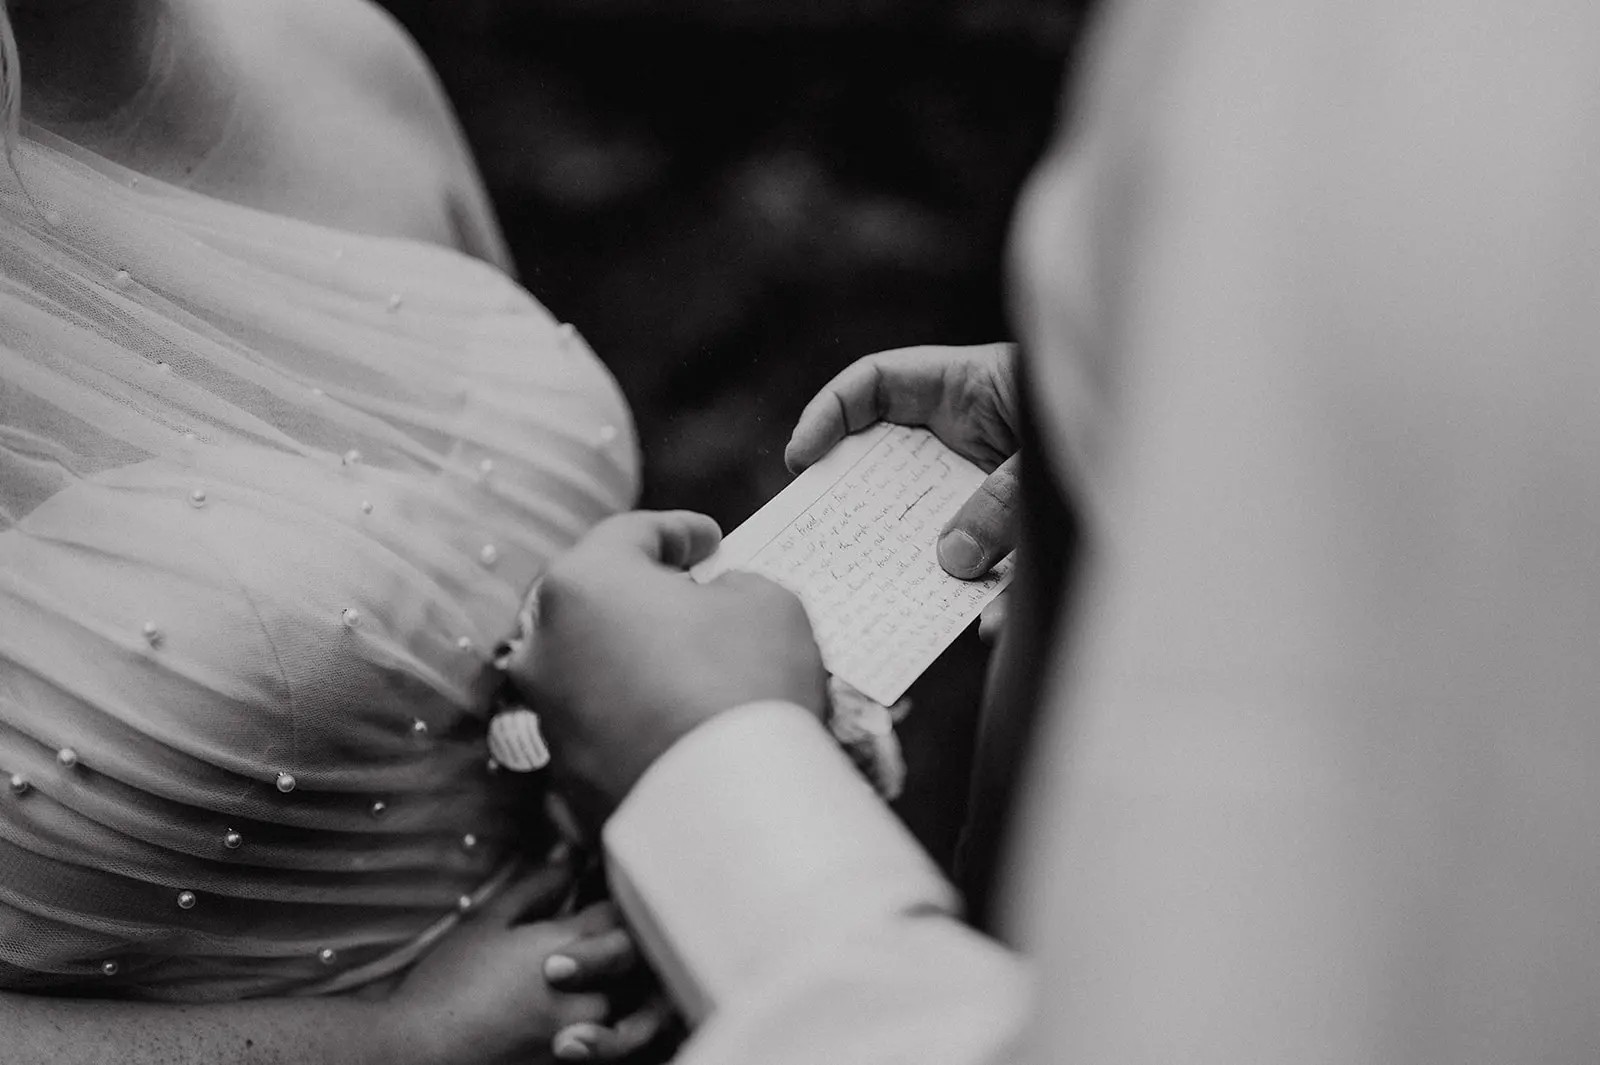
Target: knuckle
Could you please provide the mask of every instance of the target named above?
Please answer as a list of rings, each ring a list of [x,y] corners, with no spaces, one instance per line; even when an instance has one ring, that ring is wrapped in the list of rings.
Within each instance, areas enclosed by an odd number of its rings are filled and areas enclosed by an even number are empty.
[[[1004,369],[1009,367],[1018,356],[1018,345],[1012,342],[996,342],[980,346],[979,351],[982,357],[997,368]]]
[[[588,936],[595,937],[598,949],[610,949],[613,943],[612,936],[623,927],[620,912],[612,901],[603,901],[594,904],[582,911],[577,918],[577,924]]]
[[[1003,467],[982,483],[980,491],[983,497],[993,505],[989,509],[998,511],[1002,514],[1007,514],[1016,506],[1017,480],[1013,471]]]
[[[592,975],[605,975],[613,973],[619,968],[619,962],[623,956],[616,943],[609,939],[587,941],[579,952],[575,947],[574,953],[580,953],[585,969]]]
[[[591,556],[580,547],[554,562],[541,579],[536,602],[537,615],[541,618],[552,612],[597,595],[609,570],[601,558]]]
[[[802,601],[794,592],[774,581],[764,579],[761,591],[763,597],[777,615],[792,622],[797,616],[803,617],[805,613]]]
[[[610,1003],[605,995],[594,993],[562,995],[557,1002],[555,1012],[559,1015],[561,1027],[573,1024],[602,1022],[610,1012]]]
[[[627,973],[634,967],[636,960],[635,950],[630,940],[621,938],[607,941],[604,953],[597,962],[597,967],[604,973],[620,976]]]
[[[795,594],[786,589],[779,588],[777,594],[786,618],[791,622],[797,624],[805,623],[809,629],[809,616],[801,599]]]
[[[614,531],[653,521],[654,511],[631,510],[615,514],[598,522],[584,539],[584,542],[591,542],[596,539],[617,535]]]
[[[759,574],[740,571],[724,575],[719,581],[740,595],[746,598],[752,609],[781,623],[792,624],[808,617],[801,599],[793,592],[779,583]]]
[[[616,1025],[615,1031],[620,1048],[627,1053],[637,1052],[652,1042],[664,1031],[668,1018],[657,1011],[653,1010],[646,1012],[642,1011],[624,1019]]]
[[[572,563],[565,558],[553,563],[539,581],[535,604],[538,615],[542,617],[571,596],[575,580]]]
[[[719,581],[741,596],[758,601],[770,595],[773,589],[781,587],[766,577],[749,571],[733,571],[723,576]]]

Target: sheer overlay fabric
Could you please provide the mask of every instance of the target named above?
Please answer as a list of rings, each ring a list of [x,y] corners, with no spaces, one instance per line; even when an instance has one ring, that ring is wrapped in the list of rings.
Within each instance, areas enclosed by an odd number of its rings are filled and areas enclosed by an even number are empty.
[[[440,247],[337,231],[239,207],[152,181],[30,128],[0,192],[0,988],[185,1000],[341,990],[398,970],[503,876],[518,837],[510,791],[486,762],[491,649],[511,631],[522,593],[553,556],[636,494],[635,438],[616,385],[582,342],[495,268]]]

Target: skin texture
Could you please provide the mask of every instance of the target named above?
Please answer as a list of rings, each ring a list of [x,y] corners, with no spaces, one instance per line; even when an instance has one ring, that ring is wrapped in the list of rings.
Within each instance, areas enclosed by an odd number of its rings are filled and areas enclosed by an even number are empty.
[[[990,474],[939,533],[938,557],[945,571],[961,579],[979,579],[1018,545],[1021,531],[1021,457],[1018,451],[1021,407],[1014,344],[997,343],[973,346],[921,346],[890,350],[864,357],[842,371],[815,396],[800,415],[785,452],[786,464],[796,474],[819,459],[847,435],[881,420],[929,428],[943,442]],[[980,638],[992,644],[998,640],[1008,612],[1009,591],[992,600],[980,617]]]
[[[356,232],[401,237],[450,246],[513,270],[486,195],[448,103],[424,57],[387,14],[363,0],[77,0],[63,3],[10,2],[20,56],[23,117],[93,152],[154,178],[234,203]]]
[[[166,5],[150,0],[64,0],[60,3],[37,0],[9,0],[8,6],[20,49],[28,58],[24,78],[30,119],[57,125],[105,124],[148,80],[159,42],[172,32],[174,14]]]
[[[511,665],[511,678],[536,706],[557,756],[553,767],[579,817],[590,830],[597,830],[651,764],[687,733],[724,710],[762,699],[781,699],[822,713],[825,675],[803,607],[790,593],[759,577],[734,572],[704,586],[685,579],[684,571],[715,550],[721,534],[710,518],[686,512],[640,513],[604,522],[553,567],[541,583],[535,638],[526,642]],[[881,419],[930,427],[946,443],[993,472],[945,530],[972,538],[981,556],[960,575],[979,576],[1014,547],[1019,533],[1017,470],[1018,408],[1013,348],[1004,344],[965,348],[911,348],[871,355],[843,371],[803,411],[785,456],[792,470],[803,469],[848,434]],[[999,611],[988,620],[991,632],[999,626]]]
[[[570,1046],[574,1026],[603,1035],[590,1041],[597,1060],[623,1056],[654,1040],[671,1018],[657,1000],[626,1017],[614,1030],[602,1023],[612,1014],[609,993],[636,974],[639,958],[613,904],[597,903],[570,917],[522,922],[524,913],[547,914],[568,887],[565,866],[556,864],[536,868],[422,960],[389,998],[387,1014],[410,1034],[427,1061],[521,1064],[555,1048],[557,1037]],[[555,982],[547,976],[555,957],[569,958],[575,967]]]
[[[703,586],[688,579],[683,571],[711,553],[721,538],[716,524],[704,515],[681,512],[633,512],[603,522],[550,570],[541,583],[536,634],[511,665],[512,680],[535,702],[557,758],[554,768],[581,820],[596,830],[650,765],[688,731],[726,709],[757,700],[781,699],[822,714],[826,677],[804,608],[793,595],[761,577],[735,572]]]
[[[611,904],[598,904],[569,917],[543,920],[570,895],[573,870],[562,856],[525,874],[416,964],[385,998],[271,999],[197,1006],[174,1006],[0,994],[0,1031],[6,1032],[6,1060],[21,1065],[76,1065],[114,1060],[125,1065],[183,1065],[220,1062],[255,1065],[340,1063],[386,1065],[515,1065],[556,1059],[555,1045],[585,1044],[590,1061],[618,1059],[655,1041],[671,1024],[671,1013],[659,998],[649,999],[623,1019],[611,1024],[609,990],[637,977],[638,957]],[[557,982],[545,977],[551,958],[570,957],[574,966]]]
[[[784,455],[790,470],[796,473],[815,462],[846,436],[880,420],[929,428],[941,441],[990,473],[988,477],[940,533],[939,561],[950,574],[967,580],[981,577],[1016,546],[1020,530],[1018,434],[1020,405],[1013,344],[993,344],[965,347],[923,346],[891,350],[864,357],[842,371],[802,411]]]

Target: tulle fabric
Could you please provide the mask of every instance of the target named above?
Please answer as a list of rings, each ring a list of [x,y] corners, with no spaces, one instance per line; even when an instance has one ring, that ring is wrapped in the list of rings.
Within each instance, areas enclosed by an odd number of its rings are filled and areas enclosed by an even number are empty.
[[[31,129],[16,151],[17,176],[0,175],[0,988],[186,1000],[342,990],[394,971],[493,887],[524,838],[511,790],[485,763],[492,647],[511,631],[521,595],[556,553],[636,494],[635,438],[616,386],[586,347],[495,268],[439,247],[336,231],[230,205],[137,175]]]

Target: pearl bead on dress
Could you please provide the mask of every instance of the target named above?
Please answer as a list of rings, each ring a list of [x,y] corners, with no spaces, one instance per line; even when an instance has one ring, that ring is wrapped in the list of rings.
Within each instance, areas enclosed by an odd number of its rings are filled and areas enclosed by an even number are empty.
[[[190,492],[189,499],[191,505],[197,508],[205,506],[207,499],[207,493],[203,488],[197,487]]]
[[[117,287],[126,287],[131,281],[131,273],[125,269],[119,269],[114,273],[113,280]]]
[[[467,895],[461,895],[457,901],[457,908],[460,913],[464,914],[468,913],[473,909],[474,903],[471,897]]]
[[[177,897],[177,904],[180,909],[187,910],[193,909],[197,902],[197,896],[193,891],[185,890],[179,893]]]
[[[346,451],[343,455],[341,460],[343,465],[348,466],[358,464],[362,459],[362,455],[360,451],[352,448]]]
[[[293,792],[297,785],[296,778],[291,774],[287,772],[281,772],[276,777],[275,784],[278,791],[285,794]]]
[[[388,805],[384,800],[374,800],[369,807],[369,815],[375,819],[383,817],[387,811]]]
[[[493,567],[499,559],[498,550],[494,544],[484,544],[479,553],[479,560],[482,565],[486,567]]]
[[[75,767],[78,763],[78,754],[72,747],[64,747],[59,750],[56,757],[59,764],[64,768],[70,769]]]
[[[159,629],[153,621],[148,621],[143,625],[142,632],[144,637],[148,644],[152,647],[159,645],[162,640],[162,635]]]
[[[27,779],[19,773],[13,773],[9,779],[9,787],[13,795],[20,797],[24,795],[30,790],[31,786]]]
[[[101,964],[100,969],[101,973],[107,977],[113,977],[117,975],[119,971],[119,963],[114,960],[107,960]]]
[[[413,720],[410,729],[412,735],[417,738],[423,738],[429,733],[429,726],[427,722],[419,718]]]
[[[456,643],[457,649],[464,652],[472,650],[472,642],[470,637],[464,635],[457,638]]]
[[[387,305],[387,310],[391,313],[397,312],[402,306],[404,301],[402,296],[398,293],[389,295]]]
[[[337,959],[337,952],[331,948],[322,948],[317,955],[319,962],[324,965],[333,965]]]
[[[461,845],[464,850],[471,851],[477,848],[478,840],[475,834],[471,833],[465,833],[461,840]]]
[[[360,505],[361,511],[365,514],[371,514],[374,508],[372,503],[369,501],[363,500]]]
[[[229,829],[225,834],[223,840],[224,846],[228,849],[232,850],[237,849],[241,846],[244,840],[242,834],[234,830]]]
[[[353,629],[359,625],[360,621],[360,614],[355,608],[345,608],[341,613],[341,620],[346,628]]]

